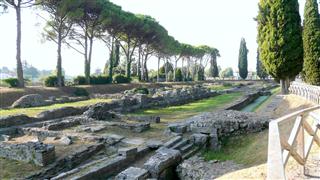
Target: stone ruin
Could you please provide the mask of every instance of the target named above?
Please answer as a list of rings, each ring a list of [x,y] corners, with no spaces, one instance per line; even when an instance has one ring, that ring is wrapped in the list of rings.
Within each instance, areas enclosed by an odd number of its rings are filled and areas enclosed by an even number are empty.
[[[109,103],[100,103],[85,107],[66,107],[42,112],[35,117],[30,117],[23,115],[8,116],[0,118],[0,152],[0,157],[33,163],[43,167],[40,172],[36,172],[25,178],[30,179],[95,179],[115,177],[115,179],[144,179],[148,178],[165,179],[175,179],[175,167],[183,160],[188,158],[196,153],[203,147],[210,147],[216,150],[219,146],[219,139],[224,136],[260,130],[266,128],[264,119],[252,121],[256,116],[249,114],[241,114],[231,111],[220,112],[216,114],[212,113],[206,113],[190,118],[183,122],[169,124],[168,129],[163,135],[154,139],[141,140],[134,137],[149,130],[153,124],[161,123],[160,117],[148,116],[130,116],[122,114],[140,109],[154,107],[160,107],[183,104],[193,101],[218,95],[222,93],[234,92],[233,90],[219,91],[213,91],[201,86],[173,89],[165,89],[152,92],[148,95],[124,93],[116,99]],[[25,142],[15,141],[21,137],[33,137],[33,142]]]

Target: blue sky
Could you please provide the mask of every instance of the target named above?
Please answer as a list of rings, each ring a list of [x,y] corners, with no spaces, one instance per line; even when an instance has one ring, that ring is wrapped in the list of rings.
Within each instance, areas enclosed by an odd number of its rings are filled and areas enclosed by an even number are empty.
[[[218,60],[218,63],[222,68],[231,67],[237,70],[237,64],[240,41],[243,36],[246,40],[249,51],[249,70],[255,70],[256,62],[256,52],[257,48],[256,37],[257,36],[256,23],[253,19],[258,14],[258,0],[173,0],[110,0],[123,7],[123,9],[131,12],[150,15],[155,18],[168,30],[169,34],[173,36],[181,42],[196,45],[201,45],[203,44],[215,47],[220,50],[221,56]],[[36,16],[36,13],[42,13],[35,10],[24,10],[22,16],[23,25],[22,40],[22,59],[26,60],[34,66],[40,69],[54,69],[56,62],[56,45],[51,42],[44,42],[41,34],[44,23],[43,20]],[[11,68],[15,68],[15,12],[9,9],[9,13],[0,15],[0,21],[1,25],[0,32],[0,66],[7,66]],[[68,75],[76,75],[83,74],[84,64],[83,56],[73,50],[63,47],[63,67],[66,71]],[[92,72],[97,68],[103,68],[108,56],[107,48],[101,42],[95,42],[92,63]],[[151,58],[148,65],[151,69],[155,69],[157,61]],[[303,11],[305,0],[299,0],[301,14]]]

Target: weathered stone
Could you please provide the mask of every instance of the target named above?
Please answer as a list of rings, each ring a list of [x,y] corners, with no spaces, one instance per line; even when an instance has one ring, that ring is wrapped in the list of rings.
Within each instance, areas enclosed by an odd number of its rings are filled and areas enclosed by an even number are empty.
[[[127,118],[127,119],[135,121],[143,122],[156,123],[160,123],[160,117],[158,116],[130,116],[128,117]]]
[[[61,138],[60,141],[61,143],[65,145],[69,145],[73,143],[71,138],[66,136],[65,136]]]
[[[149,147],[151,149],[157,149],[163,145],[164,144],[160,141],[156,140],[151,140],[147,141],[146,145],[147,143],[147,147]]]
[[[44,144],[37,142],[38,143],[31,142],[19,144],[13,144],[2,142],[0,142],[0,157],[17,160],[19,161],[30,162],[37,164],[35,165],[43,166],[47,165],[51,163],[55,160],[55,147],[51,145]]]
[[[216,151],[220,149],[219,138],[218,139],[217,129],[212,129],[212,130],[209,136],[209,149]]]
[[[81,115],[85,110],[85,108],[66,107],[61,107],[63,108],[51,109],[53,110],[44,111],[38,114],[37,117],[38,118],[44,120],[54,119],[66,117],[71,116]]]
[[[100,103],[90,106],[88,110],[85,113],[84,111],[84,115],[90,118],[96,119],[99,120],[108,120],[117,119],[119,118],[117,114],[111,111],[114,110],[117,108],[121,107],[118,102],[115,102],[115,101],[111,103]]]
[[[194,156],[190,158],[186,160],[185,160],[177,167],[176,172],[179,178],[179,179],[188,180],[196,180],[194,179],[203,180],[207,180],[216,179],[221,176],[229,172],[231,172],[244,168],[240,165],[236,164],[232,161],[217,162],[213,161],[205,161],[203,157],[195,156]]]
[[[0,128],[4,128],[13,126],[17,126],[34,122],[38,121],[38,119],[29,117],[23,114],[19,114],[21,115],[4,116],[1,116],[0,119]]]
[[[137,148],[133,147],[131,148],[122,148],[118,150],[118,155],[123,156],[129,158],[130,158],[134,157],[137,153]]]
[[[115,178],[115,180],[144,180],[148,178],[149,174],[147,170],[145,169],[137,168],[135,167],[131,167],[127,169],[118,174]]]
[[[148,170],[153,178],[158,178],[163,175],[162,173],[167,170],[173,168],[173,169],[178,165],[181,160],[181,155],[179,151],[177,150],[170,149],[164,148],[162,148],[158,150],[156,154],[149,159],[144,165],[144,168]]]
[[[31,94],[23,96],[22,97],[15,101],[12,105],[13,108],[21,108],[34,107],[46,105],[46,104],[42,96],[38,94]]]
[[[198,146],[202,146],[206,144],[208,140],[208,135],[202,134],[196,133],[198,134],[195,134],[191,135],[190,139],[192,143],[193,143]]]
[[[1,139],[6,142],[7,141],[11,140],[11,136],[7,135],[3,135],[2,134]]]
[[[167,127],[173,132],[178,133],[186,133],[188,128],[189,127],[185,124],[181,123],[173,123],[175,124],[171,124]]]

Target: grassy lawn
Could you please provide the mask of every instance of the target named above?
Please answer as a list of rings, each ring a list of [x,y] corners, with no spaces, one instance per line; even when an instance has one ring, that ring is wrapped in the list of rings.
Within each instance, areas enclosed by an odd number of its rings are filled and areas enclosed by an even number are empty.
[[[242,96],[242,93],[232,93],[230,94],[226,94],[213,97],[206,99],[201,100],[187,104],[178,106],[172,106],[164,108],[151,109],[138,111],[129,115],[143,115],[160,116],[162,122],[170,122],[184,119],[195,115],[202,112],[206,112],[216,110],[225,106],[225,105],[230,103],[234,101]]]
[[[43,111],[54,109],[58,108],[71,106],[74,107],[78,107],[85,106],[98,103],[101,102],[109,102],[112,100],[110,99],[90,99],[90,100],[75,102],[69,103],[57,104],[46,106],[39,107],[25,108],[17,108],[5,110],[0,110],[0,115],[3,116],[19,114],[25,114],[29,116],[34,116]]]
[[[235,137],[225,139],[222,143],[222,147],[220,151],[214,152],[216,151],[206,151],[202,154],[206,160],[222,160],[220,161],[232,160],[240,164],[247,165],[247,166],[258,165],[267,162],[267,156],[268,134],[268,130],[258,133],[247,135],[243,135]]]
[[[223,85],[213,85],[209,87],[209,89],[218,91],[232,88],[232,85],[230,84],[227,84]]]

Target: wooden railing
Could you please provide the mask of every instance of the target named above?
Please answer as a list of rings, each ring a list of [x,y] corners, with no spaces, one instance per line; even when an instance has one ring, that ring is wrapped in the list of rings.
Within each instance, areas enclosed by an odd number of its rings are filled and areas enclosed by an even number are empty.
[[[320,106],[315,106],[315,107],[304,109],[282,117],[278,119],[274,120],[269,123],[269,130],[268,151],[267,174],[267,179],[271,180],[286,179],[285,170],[286,165],[290,156],[294,158],[297,163],[304,167],[313,143],[314,141],[320,147],[320,140],[317,134],[320,124],[320,114],[317,114],[313,111],[319,110]],[[290,134],[288,141],[282,137],[279,128],[279,124],[287,121],[294,120],[295,118],[295,122]],[[305,117],[310,117],[315,121],[311,126]],[[296,141],[296,145],[294,145]]]
[[[303,83],[297,82],[292,82],[289,89],[290,93],[300,96],[301,96],[317,104],[320,104],[320,86],[314,86]]]

